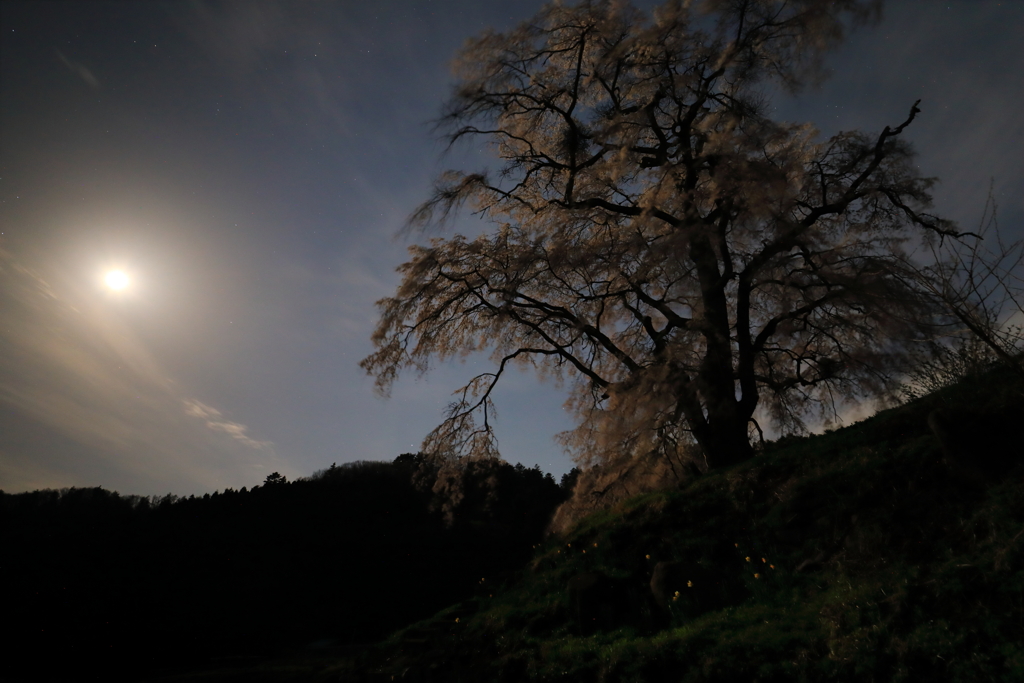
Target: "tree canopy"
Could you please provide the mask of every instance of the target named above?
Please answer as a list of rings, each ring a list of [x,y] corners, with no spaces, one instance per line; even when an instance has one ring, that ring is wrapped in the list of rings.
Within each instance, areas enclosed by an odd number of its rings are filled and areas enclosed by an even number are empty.
[[[508,33],[488,32],[468,43],[456,61],[457,86],[440,122],[450,142],[483,139],[502,162],[496,171],[444,173],[433,194],[410,218],[412,228],[441,228],[465,205],[495,226],[474,240],[456,234],[413,247],[396,294],[377,303],[382,315],[373,337],[376,351],[361,362],[385,394],[402,370],[428,371],[430,363],[490,349],[496,366],[456,391],[443,423],[424,440],[423,451],[447,459],[496,455],[491,392],[510,364],[526,364],[566,385],[578,427],[561,438],[581,462],[611,454],[702,455],[700,468],[725,466],[749,458],[756,410],[784,430],[800,429],[810,411],[836,411],[837,402],[888,386],[906,358],[906,341],[920,336],[933,311],[911,282],[897,274],[906,240],[957,234],[952,225],[928,213],[932,180],[919,175],[903,133],[920,112],[915,102],[903,120],[875,135],[847,131],[821,142],[812,126],[771,120],[767,89],[780,86],[792,91],[818,77],[821,57],[853,23],[873,18],[878,3],[853,0],[757,0],[665,3],[649,17],[623,3],[597,0],[572,6],[552,5]]]

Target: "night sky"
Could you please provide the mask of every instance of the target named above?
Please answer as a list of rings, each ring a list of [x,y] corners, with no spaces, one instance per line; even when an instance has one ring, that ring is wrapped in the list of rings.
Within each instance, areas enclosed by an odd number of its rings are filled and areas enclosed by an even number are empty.
[[[428,197],[433,177],[446,168],[480,169],[489,159],[477,148],[459,148],[445,155],[430,128],[452,84],[447,65],[463,42],[487,27],[507,28],[534,15],[540,1],[192,2],[7,2],[0,6],[0,490],[102,485],[128,494],[196,493],[258,484],[273,470],[292,478],[356,459],[387,460],[416,449],[472,368],[455,363],[421,378],[403,377],[388,401],[378,397],[357,362],[370,352],[376,300],[392,293],[410,239],[396,236],[412,208]],[[923,112],[905,134],[918,148],[921,173],[942,179],[935,192],[937,212],[972,229],[979,218],[992,180],[1003,230],[1012,238],[1024,234],[1024,2],[906,0],[888,4],[881,25],[860,30],[828,60],[834,76],[816,90],[776,102],[778,118],[815,123],[824,135],[857,128],[873,132],[902,121],[918,98]],[[569,426],[558,390],[524,374],[509,376],[497,394],[499,442],[505,459],[560,474],[573,466],[551,437]],[[103,280],[112,269],[128,274],[128,287],[113,291]],[[455,229],[476,232],[486,226],[467,217]]]

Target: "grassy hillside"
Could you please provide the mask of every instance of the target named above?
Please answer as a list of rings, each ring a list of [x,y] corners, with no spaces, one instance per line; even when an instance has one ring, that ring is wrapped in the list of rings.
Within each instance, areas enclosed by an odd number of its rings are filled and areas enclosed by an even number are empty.
[[[400,631],[370,651],[299,657],[254,669],[229,669],[192,674],[187,680],[502,681],[1019,681],[1024,673],[1024,386],[995,372],[880,414],[858,424],[820,436],[776,442],[751,463],[700,478],[684,490],[645,495],[583,520],[570,535],[539,546],[528,569],[500,586],[482,576],[477,596]],[[677,561],[664,610],[651,596],[650,577],[657,562]]]

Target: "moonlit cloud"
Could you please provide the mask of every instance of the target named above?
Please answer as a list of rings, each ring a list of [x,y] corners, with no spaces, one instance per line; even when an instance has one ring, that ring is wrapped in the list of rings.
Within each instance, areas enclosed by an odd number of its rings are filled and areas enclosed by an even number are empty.
[[[208,429],[225,433],[235,440],[252,448],[261,450],[270,448],[273,444],[268,441],[260,441],[253,439],[246,434],[247,426],[226,420],[220,411],[194,399],[183,399],[183,404],[186,415],[203,419]]]

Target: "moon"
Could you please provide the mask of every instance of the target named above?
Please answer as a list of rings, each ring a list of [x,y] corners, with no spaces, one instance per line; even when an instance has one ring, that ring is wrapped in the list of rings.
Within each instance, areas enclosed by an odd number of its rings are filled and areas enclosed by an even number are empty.
[[[123,290],[129,285],[129,279],[126,273],[120,270],[112,270],[105,275],[104,282],[110,289],[117,290]]]

